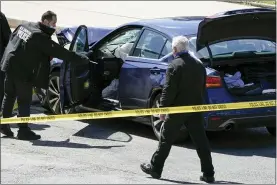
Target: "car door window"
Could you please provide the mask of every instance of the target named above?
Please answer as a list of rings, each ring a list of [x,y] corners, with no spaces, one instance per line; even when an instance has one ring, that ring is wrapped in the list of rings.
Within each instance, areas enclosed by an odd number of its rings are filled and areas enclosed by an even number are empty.
[[[126,29],[117,34],[103,44],[99,49],[104,52],[108,51],[114,55],[120,55],[122,52],[126,54],[126,55],[129,54],[129,53],[132,48],[132,46],[135,42],[138,37],[141,30],[141,28],[134,28],[130,29]]]
[[[172,52],[172,43],[169,41],[167,41],[165,45],[159,58],[161,58],[167,55]]]
[[[71,44],[73,44],[72,49],[72,51],[77,52],[82,52],[86,50],[86,43],[88,42],[87,39],[88,39],[87,36],[87,30],[84,28],[82,28],[79,33],[77,33],[78,35],[75,42],[73,43]]]
[[[154,59],[159,59],[161,52],[165,43],[167,39],[161,35],[155,32],[149,30],[145,30],[142,35],[134,51],[133,56],[145,58]]]

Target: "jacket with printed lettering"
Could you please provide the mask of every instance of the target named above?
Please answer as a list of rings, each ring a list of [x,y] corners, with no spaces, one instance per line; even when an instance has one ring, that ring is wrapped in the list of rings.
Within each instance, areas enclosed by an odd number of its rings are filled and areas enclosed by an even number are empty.
[[[50,59],[52,57],[67,61],[82,62],[89,62],[88,57],[67,50],[55,42],[51,40],[51,36],[55,30],[40,23],[25,23],[18,26],[12,34],[6,49],[3,55],[1,62],[1,70],[10,74],[19,79],[24,81],[33,83],[34,86],[40,88],[47,89],[48,87],[50,68]]]

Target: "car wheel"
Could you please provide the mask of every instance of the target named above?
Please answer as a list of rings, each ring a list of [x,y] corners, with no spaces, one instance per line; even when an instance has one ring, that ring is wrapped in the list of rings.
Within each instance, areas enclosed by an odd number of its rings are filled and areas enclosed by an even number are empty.
[[[36,95],[42,107],[49,110],[49,108],[46,101],[46,93],[47,91],[43,89],[38,88],[34,88],[35,92]]]
[[[152,115],[151,118],[151,125],[153,129],[155,135],[158,140],[160,139],[161,134],[161,130],[164,122],[159,119],[159,115],[158,114],[156,115]],[[189,134],[188,131],[185,126],[183,126],[178,134],[178,136],[176,138],[175,143],[180,143],[185,141],[189,138]],[[158,94],[153,100],[151,104],[152,104],[151,107],[154,108],[159,108],[160,106],[160,98],[161,94]]]
[[[60,75],[59,71],[53,71],[55,72],[51,73],[49,83],[49,87],[47,91],[46,95],[48,106],[52,113],[57,114],[62,114],[61,106],[60,101]],[[68,114],[74,112],[74,108],[70,108],[65,110],[65,114]]]
[[[268,132],[272,135],[275,136],[276,136],[276,127],[266,127]]]

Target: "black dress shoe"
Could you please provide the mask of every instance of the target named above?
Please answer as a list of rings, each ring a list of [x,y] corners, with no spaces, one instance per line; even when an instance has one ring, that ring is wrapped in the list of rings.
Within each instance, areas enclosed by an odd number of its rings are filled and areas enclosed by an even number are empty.
[[[36,134],[27,127],[28,128],[20,128],[18,131],[17,138],[20,140],[37,140],[41,138],[41,136]]]
[[[9,125],[1,125],[0,130],[0,132],[6,136],[7,137],[14,137],[14,134],[11,130]]]
[[[210,176],[202,175],[201,177],[200,175],[200,180],[205,182],[208,183],[213,183],[215,180],[214,176]]]
[[[151,164],[148,164],[144,163],[140,165],[142,171],[147,174],[151,175],[153,178],[158,179],[161,177],[161,173],[154,171],[154,170]]]

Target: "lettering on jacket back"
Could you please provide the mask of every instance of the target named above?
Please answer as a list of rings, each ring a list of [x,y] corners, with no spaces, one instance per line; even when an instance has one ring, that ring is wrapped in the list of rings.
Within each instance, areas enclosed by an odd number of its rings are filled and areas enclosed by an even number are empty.
[[[31,36],[31,32],[25,28],[21,26],[18,31],[17,34],[18,37],[26,42],[27,42],[27,41],[30,37]]]

